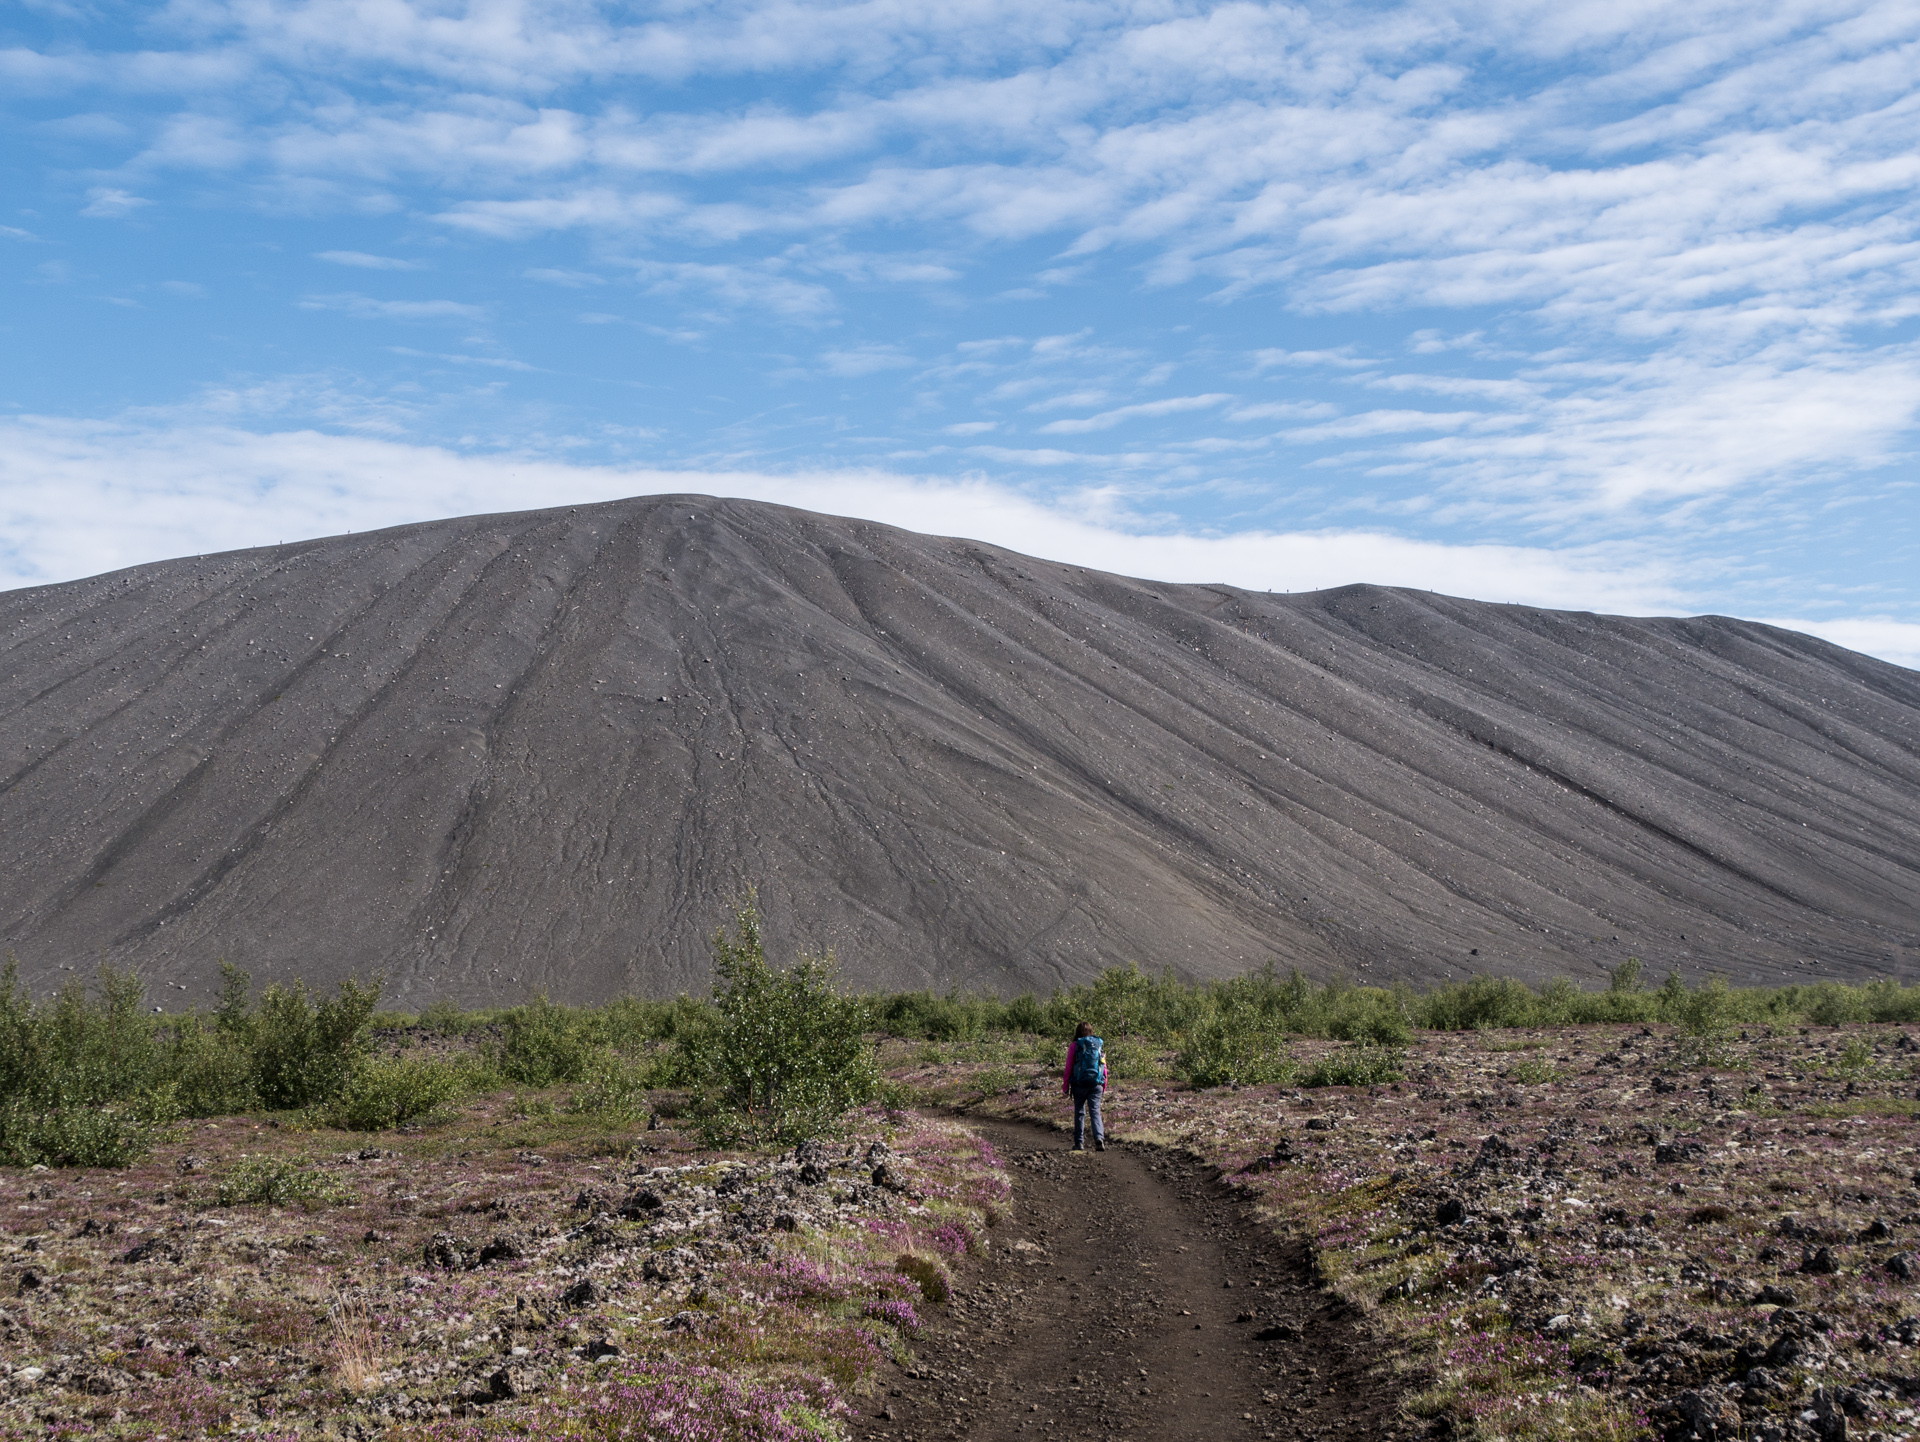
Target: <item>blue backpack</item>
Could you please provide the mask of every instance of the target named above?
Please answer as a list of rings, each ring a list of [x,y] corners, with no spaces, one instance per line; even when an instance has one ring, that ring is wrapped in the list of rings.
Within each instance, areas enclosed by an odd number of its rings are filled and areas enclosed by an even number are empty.
[[[1072,1085],[1082,1087],[1092,1087],[1100,1085],[1103,1042],[1100,1037],[1081,1037],[1076,1040],[1073,1063],[1070,1076]]]

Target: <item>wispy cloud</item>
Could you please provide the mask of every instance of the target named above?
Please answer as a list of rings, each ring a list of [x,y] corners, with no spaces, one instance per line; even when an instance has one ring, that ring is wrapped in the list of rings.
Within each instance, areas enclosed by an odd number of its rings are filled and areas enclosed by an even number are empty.
[[[157,429],[134,422],[94,423],[18,418],[0,421],[0,489],[17,498],[0,558],[0,585],[29,584],[99,572],[168,554],[194,554],[461,514],[613,499],[636,494],[694,492],[756,499],[878,520],[925,532],[976,538],[1052,559],[1163,580],[1228,582],[1252,588],[1305,590],[1366,580],[1504,601],[1581,605],[1616,611],[1668,610],[1687,599],[1675,567],[1631,550],[1433,544],[1366,530],[1264,531],[1215,536],[1167,528],[1131,528],[1092,518],[1082,497],[1056,507],[994,483],[916,477],[869,469],[795,472],[675,471],[577,466],[525,454],[478,456],[369,438],[327,436],[309,431],[262,434],[205,424]],[[395,474],[414,478],[406,491],[387,482]]]
[[[409,260],[350,250],[328,250],[315,253],[315,258],[332,264],[363,269],[389,271],[412,271],[426,269],[425,262]]]
[[[88,203],[78,212],[84,217],[100,219],[116,219],[123,218],[153,203],[148,199],[118,188],[108,187],[93,187],[88,190]]]
[[[1042,495],[1119,480],[1137,514],[1211,525],[1332,532],[1385,517],[1427,541],[1543,545],[1581,536],[1691,547],[1696,569],[1767,576],[1749,595],[1775,613],[1822,616],[1811,587],[1778,593],[1819,551],[1832,579],[1875,557],[1881,587],[1860,609],[1920,618],[1910,550],[1920,493],[1898,490],[1920,442],[1920,15],[1907,0],[1707,0],[1689,7],[1422,0],[1310,10],[1227,0],[794,4],[772,0],[634,10],[590,0],[521,0],[486,6],[326,0],[194,0],[156,9],[134,30],[113,7],[78,7],[56,25],[28,16],[0,55],[0,87],[20,102],[28,194],[10,195],[4,238],[61,246],[34,297],[86,309],[157,298],[166,279],[236,296],[242,277],[281,324],[290,305],[370,322],[485,325],[535,356],[583,352],[582,382],[545,386],[472,339],[418,358],[383,402],[316,410],[312,422],[429,440],[474,434],[415,391],[477,366],[584,447],[644,396],[689,463],[768,468],[850,456],[989,470]],[[299,293],[311,277],[275,268],[292,217],[319,262],[402,276],[427,264],[472,301]],[[309,325],[295,375],[355,365],[341,326]],[[164,271],[127,268],[128,234],[179,228]],[[201,344],[188,387],[233,364],[226,342]],[[1125,451],[1074,450],[1072,437],[1113,433]],[[523,283],[597,292],[585,308]]]
[[[480,320],[487,314],[482,307],[444,299],[422,300],[382,300],[350,292],[307,296],[296,303],[300,309],[318,311],[335,311],[358,319],[417,321]]]
[[[1040,427],[1041,432],[1047,434],[1076,434],[1106,430],[1129,420],[1156,417],[1214,408],[1229,402],[1235,398],[1227,394],[1204,394],[1137,403],[1105,411],[1089,417],[1056,420]]]

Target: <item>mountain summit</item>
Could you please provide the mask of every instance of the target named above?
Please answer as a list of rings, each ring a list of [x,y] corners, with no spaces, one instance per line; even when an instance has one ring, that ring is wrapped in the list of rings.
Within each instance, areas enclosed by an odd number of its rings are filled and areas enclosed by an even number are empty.
[[[677,496],[449,521],[164,563],[0,596],[0,938],[37,987],[113,962],[204,1002],[219,958],[266,980],[385,972],[394,1003],[510,1001],[541,988],[566,1001],[705,988],[708,932],[753,884],[774,939],[835,948],[852,983],[889,988],[1047,989],[1128,960],[1204,978],[1273,962],[1375,983],[1489,973],[1595,982],[1622,959],[1748,983],[1920,972],[1920,675],[1787,631],[1725,618],[1629,619],[1488,604],[1370,586],[1288,595],[1127,579],[970,543],[755,503]]]

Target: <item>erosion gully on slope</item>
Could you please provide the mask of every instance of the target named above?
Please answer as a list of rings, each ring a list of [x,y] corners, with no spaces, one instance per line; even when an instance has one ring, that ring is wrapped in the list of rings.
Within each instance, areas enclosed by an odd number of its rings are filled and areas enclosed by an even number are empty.
[[[1015,1188],[1009,1215],[990,1235],[991,1256],[958,1274],[950,1307],[921,1335],[911,1367],[888,1369],[876,1394],[861,1401],[852,1429],[858,1439],[1049,1439],[1118,1434],[1160,1439],[1379,1439],[1425,1435],[1424,1427],[1405,1418],[1381,1352],[1347,1306],[1317,1287],[1306,1243],[1273,1235],[1211,1167],[1164,1150],[1112,1142],[1104,1153],[1071,1153],[1059,1131],[969,1118],[1010,1164]]]

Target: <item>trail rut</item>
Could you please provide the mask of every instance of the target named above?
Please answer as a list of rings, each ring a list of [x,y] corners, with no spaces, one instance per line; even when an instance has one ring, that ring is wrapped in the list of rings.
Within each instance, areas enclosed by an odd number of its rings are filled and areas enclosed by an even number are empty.
[[[876,1396],[861,1400],[854,1436],[896,1442],[1130,1436],[1161,1442],[1424,1436],[1424,1427],[1405,1418],[1383,1357],[1350,1309],[1316,1285],[1306,1245],[1274,1235],[1210,1167],[1156,1148],[1113,1142],[1105,1153],[1071,1153],[1061,1133],[1026,1125],[968,1119],[1009,1162],[1015,1189],[1007,1218],[991,1232],[990,1256],[963,1269],[952,1301],[917,1343],[913,1366],[890,1370]]]

